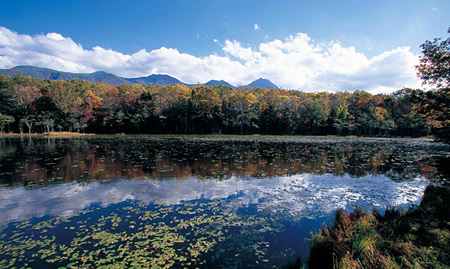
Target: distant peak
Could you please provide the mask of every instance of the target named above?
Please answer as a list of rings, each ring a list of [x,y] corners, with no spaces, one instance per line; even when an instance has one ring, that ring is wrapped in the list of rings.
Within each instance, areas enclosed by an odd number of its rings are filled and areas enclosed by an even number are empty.
[[[41,79],[58,80],[71,80],[78,79],[93,82],[103,82],[114,86],[127,83],[130,84],[153,85],[163,85],[182,84],[189,85],[167,74],[151,74],[145,77],[140,77],[130,78],[122,77],[103,71],[96,71],[92,73],[73,73],[55,70],[47,68],[25,65],[21,65],[8,69],[0,69],[0,73],[12,77],[18,74],[22,74],[24,76],[29,76]],[[247,85],[239,86],[239,88],[256,88],[279,89],[279,87],[270,81],[261,77]],[[236,87],[224,80],[219,80],[211,79],[203,85],[208,86],[222,86],[234,88]]]
[[[229,87],[234,88],[234,86],[227,82],[223,80],[211,80],[207,82],[203,85],[208,86],[225,86]]]
[[[270,81],[270,80],[262,78],[260,78],[247,85],[247,87],[255,88],[254,87],[262,88],[273,89],[279,89],[279,87]]]

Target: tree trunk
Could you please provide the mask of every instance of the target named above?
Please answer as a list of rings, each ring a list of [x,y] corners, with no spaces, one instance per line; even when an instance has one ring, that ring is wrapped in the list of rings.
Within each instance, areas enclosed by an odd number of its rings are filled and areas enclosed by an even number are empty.
[[[21,122],[19,122],[19,128],[20,134],[23,134],[23,123]]]
[[[25,123],[28,128],[28,129],[29,132],[27,133],[31,134],[32,130],[32,125],[34,124],[26,122]]]

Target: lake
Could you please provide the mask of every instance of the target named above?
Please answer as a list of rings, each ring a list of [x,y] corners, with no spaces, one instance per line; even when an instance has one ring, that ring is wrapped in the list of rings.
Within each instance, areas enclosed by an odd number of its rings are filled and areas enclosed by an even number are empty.
[[[71,267],[99,267],[114,264],[120,267],[176,267],[267,268],[280,267],[294,261],[299,257],[305,262],[309,253],[311,235],[325,224],[331,224],[336,209],[352,210],[357,207],[382,211],[387,207],[406,207],[419,204],[427,185],[449,177],[450,149],[448,145],[420,139],[342,138],[274,136],[161,136],[95,136],[75,138],[15,137],[0,137],[0,268],[19,267],[48,268]]]

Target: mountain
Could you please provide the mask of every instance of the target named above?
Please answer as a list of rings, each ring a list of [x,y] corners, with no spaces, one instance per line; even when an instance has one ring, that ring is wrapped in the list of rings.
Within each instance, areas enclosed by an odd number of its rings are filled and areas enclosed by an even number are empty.
[[[19,66],[9,69],[0,69],[0,73],[12,77],[16,75],[21,74],[24,76],[30,76],[36,78],[50,80],[74,80],[78,79],[93,82],[103,82],[112,85],[116,85],[123,84],[128,82],[126,79],[101,71],[87,74],[83,73],[74,73],[59,71],[51,69],[31,66]]]
[[[269,80],[261,78],[258,79],[252,82],[246,86],[243,87],[250,88],[261,88],[274,89],[278,89],[280,88]]]
[[[111,85],[118,85],[128,83],[127,79],[108,73],[101,71],[100,71],[88,74],[72,74],[75,75],[75,79],[85,80],[87,81],[99,83],[102,82]],[[61,79],[53,79],[56,80],[69,80],[64,78],[59,78]],[[69,79],[72,80],[74,79]]]
[[[155,84],[165,85],[182,83],[181,81],[168,75],[156,75],[154,74],[147,77],[133,78],[125,78],[101,71],[86,74],[84,73],[74,73],[59,71],[51,69],[31,66],[19,66],[9,69],[0,69],[0,73],[12,77],[21,73],[24,76],[30,76],[36,78],[50,80],[74,80],[78,79],[93,82],[103,82],[111,85],[130,84],[154,85]]]
[[[219,80],[211,80],[207,82],[203,85],[208,86],[227,86],[233,88],[234,88],[234,86],[223,80],[217,81]]]
[[[69,80],[69,81],[78,79],[97,83],[102,82],[112,85],[129,84],[154,85],[160,85],[183,84],[190,86],[194,86],[198,84],[186,84],[175,78],[168,75],[160,74],[153,74],[146,77],[130,78],[126,78],[114,75],[106,72],[100,71],[92,73],[74,73],[59,71],[51,69],[31,66],[17,66],[10,69],[0,69],[0,73],[12,77],[21,73],[24,76],[29,76],[40,79],[49,80]],[[257,88],[278,89],[280,88],[269,80],[260,78],[245,86],[241,86],[240,88]],[[227,86],[232,88],[236,88],[234,86],[223,80],[210,80],[203,85],[208,86]]]
[[[127,79],[129,83],[133,84],[134,83],[144,85],[157,85],[155,84],[161,85],[182,84],[182,82],[175,78],[168,75],[152,74],[152,75],[145,77],[135,78],[131,78]]]

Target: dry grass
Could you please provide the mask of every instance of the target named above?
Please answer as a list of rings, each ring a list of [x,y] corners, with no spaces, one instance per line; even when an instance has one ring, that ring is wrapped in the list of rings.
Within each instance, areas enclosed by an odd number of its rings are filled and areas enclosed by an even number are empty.
[[[450,187],[429,186],[426,191],[421,206],[404,211],[388,209],[383,216],[376,212],[366,212],[359,209],[350,213],[340,210],[336,212],[335,221],[332,227],[324,227],[321,232],[313,237],[313,245],[308,263],[310,268],[450,268]]]
[[[47,136],[54,137],[69,137],[88,136],[92,136],[96,134],[75,133],[73,132],[46,132],[44,133],[22,133],[24,134],[16,133],[0,133],[0,136],[7,137],[30,137],[28,136],[37,137],[43,137],[41,136],[49,137]]]
[[[59,137],[63,137],[78,136],[91,136],[96,134],[75,133],[71,132],[46,132],[41,134],[45,136]]]

